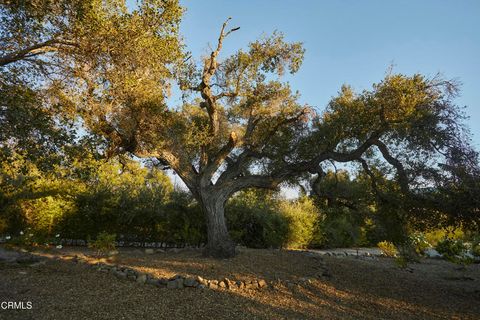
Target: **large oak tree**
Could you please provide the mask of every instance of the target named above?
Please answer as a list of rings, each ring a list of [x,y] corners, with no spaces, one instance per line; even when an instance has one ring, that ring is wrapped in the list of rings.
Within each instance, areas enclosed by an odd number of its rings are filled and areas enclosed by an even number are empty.
[[[235,253],[235,245],[230,238],[225,221],[224,204],[234,193],[247,188],[276,188],[283,182],[310,175],[322,179],[324,162],[357,163],[375,181],[372,167],[385,166],[384,175],[398,180],[399,192],[416,200],[423,195],[417,191],[441,185],[440,181],[455,181],[458,172],[470,177],[477,172],[477,155],[469,146],[462,123],[463,113],[452,103],[458,89],[454,83],[436,77],[429,79],[419,75],[410,76],[390,74],[370,90],[357,93],[345,85],[324,111],[298,103],[298,95],[281,78],[286,72],[295,73],[301,67],[304,51],[300,43],[288,43],[277,33],[254,42],[246,49],[222,59],[220,55],[224,43],[238,28],[228,29],[228,21],[222,26],[218,40],[211,52],[198,64],[182,52],[178,34],[178,25],[181,13],[177,1],[142,1],[138,10],[128,11],[122,1],[95,1],[82,8],[82,21],[71,26],[67,42],[53,46],[65,62],[62,66],[67,77],[62,83],[54,82],[59,103],[67,114],[78,116],[89,131],[105,138],[107,155],[128,154],[141,158],[155,159],[160,165],[174,170],[181,178],[202,207],[207,220],[208,238],[205,254],[216,257],[232,257]],[[184,104],[172,107],[167,104],[172,79],[176,79],[184,96]],[[23,53],[17,50],[17,54],[2,57],[2,62]]]
[[[224,210],[226,201],[235,193],[246,188],[277,188],[282,182],[311,174],[323,177],[322,164],[327,161],[358,163],[368,173],[372,173],[371,167],[380,163],[392,169],[384,173],[396,179],[401,193],[416,198],[420,188],[434,185],[440,176],[452,176],[444,170],[444,166],[472,168],[477,165],[476,154],[468,145],[462,125],[463,115],[452,101],[458,91],[455,83],[437,77],[429,79],[419,75],[410,76],[389,74],[370,90],[358,94],[345,85],[323,112],[298,103],[298,93],[293,93],[289,85],[281,80],[285,72],[296,73],[302,62],[304,51],[300,43],[287,43],[279,33],[251,43],[248,48],[223,59],[219,57],[225,40],[238,28],[228,30],[227,21],[221,29],[216,45],[208,56],[204,57],[199,65],[189,60],[177,66],[177,78],[185,99],[184,105],[172,108],[160,99],[151,99],[150,94],[137,96],[138,92],[121,102],[95,111],[98,126],[103,126],[116,134],[116,142],[110,146],[118,152],[127,152],[137,156],[157,159],[159,164],[172,169],[178,174],[203,208],[207,220],[208,238],[205,254],[216,257],[232,257],[235,253],[235,246],[228,233]]]

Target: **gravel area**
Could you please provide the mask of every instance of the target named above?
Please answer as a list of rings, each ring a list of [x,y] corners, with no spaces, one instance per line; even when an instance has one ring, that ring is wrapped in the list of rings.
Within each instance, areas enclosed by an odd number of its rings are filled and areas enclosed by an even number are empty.
[[[199,250],[147,254],[137,249],[124,249],[110,260],[93,258],[91,252],[81,248],[65,248],[61,250],[36,252],[43,260],[33,265],[0,262],[0,301],[32,301],[32,310],[0,310],[0,319],[252,319],[480,319],[480,264],[470,265],[463,268],[444,261],[427,259],[406,269],[399,269],[391,258],[372,259],[349,257],[340,258],[293,251],[243,249],[235,259],[219,260],[203,258]],[[267,280],[269,287],[263,290],[198,289],[194,288],[176,289],[159,288],[119,279],[110,274],[96,271],[84,264],[71,262],[73,255],[88,257],[92,262],[100,261],[120,264],[159,276],[194,275],[217,279],[225,277],[242,280],[260,278]],[[310,283],[300,285],[284,286],[286,280],[293,282],[307,277]],[[319,265],[328,267],[330,275],[326,277],[317,277]]]

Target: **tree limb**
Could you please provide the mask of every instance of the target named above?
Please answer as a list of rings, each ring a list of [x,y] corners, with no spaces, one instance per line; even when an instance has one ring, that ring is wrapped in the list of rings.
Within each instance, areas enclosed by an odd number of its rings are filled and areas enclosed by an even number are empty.
[[[67,40],[53,38],[46,41],[35,44],[28,47],[6,55],[0,57],[0,66],[5,66],[11,63],[13,63],[21,60],[50,52],[53,52],[59,49],[53,45],[64,45],[75,46],[75,43]]]
[[[382,154],[383,158],[391,165],[396,169],[398,176],[399,183],[402,190],[405,194],[409,194],[409,188],[408,177],[404,168],[401,162],[397,159],[392,156],[389,151],[387,146],[382,142],[378,139],[374,139],[373,144],[379,149]]]
[[[201,95],[205,102],[205,106],[207,110],[209,116],[210,122],[210,131],[213,137],[218,134],[219,126],[218,122],[219,120],[218,111],[216,105],[216,98],[213,94],[211,90],[211,78],[215,73],[217,69],[217,57],[222,48],[224,38],[233,32],[240,28],[234,28],[225,33],[225,31],[228,21],[232,18],[228,18],[224,23],[221,30],[218,40],[217,46],[215,50],[211,52],[209,59],[206,59],[202,75],[202,80],[200,84],[197,89],[197,91],[200,91]]]

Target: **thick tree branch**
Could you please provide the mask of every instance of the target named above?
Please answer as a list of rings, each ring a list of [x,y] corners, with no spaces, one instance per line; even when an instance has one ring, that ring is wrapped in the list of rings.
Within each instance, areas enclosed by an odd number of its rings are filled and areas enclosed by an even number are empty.
[[[388,147],[384,143],[377,139],[375,139],[373,144],[379,149],[382,154],[383,158],[391,165],[396,169],[398,177],[398,181],[402,190],[405,194],[409,194],[409,186],[408,177],[406,172],[401,162],[390,154]]]
[[[240,175],[245,166],[251,158],[255,158],[259,159],[263,157],[263,154],[259,153],[247,148],[234,160],[227,157],[225,159],[227,162],[227,167],[223,173],[220,176],[217,181],[217,184],[220,185],[225,182],[229,180],[233,179]]]
[[[225,33],[225,31],[228,21],[232,18],[228,18],[224,23],[221,30],[218,40],[217,46],[215,50],[211,52],[209,59],[206,59],[202,75],[202,80],[200,84],[197,89],[197,91],[200,91],[201,95],[205,102],[203,105],[206,109],[208,113],[210,122],[210,133],[214,136],[218,135],[219,123],[219,117],[216,102],[217,97],[213,93],[211,89],[212,86],[211,81],[212,76],[214,75],[217,69],[217,59],[218,55],[222,48],[224,38],[234,31],[238,30],[240,28],[234,28]]]
[[[213,175],[218,169],[228,156],[232,150],[237,146],[238,140],[235,132],[232,131],[228,141],[208,163],[203,172],[202,178],[202,182],[210,181]]]
[[[358,160],[361,164],[363,169],[370,179],[371,186],[376,196],[379,200],[382,200],[383,198],[382,194],[378,188],[377,181],[377,180],[373,172],[370,168],[366,160],[362,158],[359,158]]]
[[[39,43],[32,45],[28,47],[6,55],[0,57],[0,66],[4,66],[24,59],[29,58],[50,52],[58,51],[58,45],[62,45],[75,46],[75,43],[71,42],[71,41],[53,38],[49,40]]]
[[[311,160],[300,162],[287,164],[268,175],[251,175],[240,177],[238,175],[243,165],[252,157],[259,156],[254,152],[247,149],[241,154],[233,165],[229,165],[216,182],[220,188],[228,188],[233,193],[242,189],[250,187],[267,188],[275,188],[283,181],[289,178],[294,177],[304,172],[318,172],[320,163],[327,160],[331,160],[339,162],[347,162],[359,160],[365,151],[371,147],[377,139],[380,133],[374,132],[371,137],[354,150],[348,153],[343,153],[332,151],[324,152]]]
[[[196,186],[196,173],[194,169],[190,164],[182,163],[179,157],[175,156],[172,152],[165,150],[161,150],[156,156],[156,158],[163,162],[167,164],[176,172],[191,191],[195,194]]]

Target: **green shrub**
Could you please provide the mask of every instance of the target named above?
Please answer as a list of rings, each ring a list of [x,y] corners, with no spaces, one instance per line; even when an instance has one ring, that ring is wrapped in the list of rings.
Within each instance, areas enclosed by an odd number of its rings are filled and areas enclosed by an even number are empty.
[[[413,247],[416,253],[420,255],[423,255],[425,251],[426,250],[431,247],[431,244],[427,241],[425,236],[424,234],[419,232],[416,232],[409,236],[409,241]]]
[[[398,253],[398,252],[394,244],[388,241],[382,241],[377,244],[378,247],[382,252],[385,256],[390,257],[396,257]]]
[[[88,246],[90,248],[94,250],[99,254],[107,254],[112,251],[115,250],[115,244],[116,234],[110,234],[106,232],[102,232],[97,235],[97,237],[95,241],[89,241]]]
[[[203,212],[198,204],[189,193],[181,191],[176,191],[172,193],[172,199],[166,206],[165,211],[160,218],[156,220],[156,232],[158,238],[162,238],[168,241],[178,243],[198,244],[207,242],[206,234],[207,235],[205,219]]]
[[[323,210],[326,216],[321,223],[321,230],[323,233],[325,239],[323,245],[327,247],[335,248],[342,247],[350,247],[355,246],[361,242],[366,242],[362,239],[366,237],[362,235],[362,224],[365,221],[360,221],[354,212],[353,212],[347,208],[329,208]]]
[[[479,257],[480,257],[480,242],[478,242],[473,244],[472,245],[471,252],[474,256]]]
[[[280,211],[275,209],[277,201],[273,199],[272,194],[263,190],[246,190],[235,195],[228,203],[226,209],[226,218],[230,233],[233,239],[238,243],[249,247],[258,248],[267,248],[271,247],[276,248],[281,247],[287,240],[289,230],[287,219],[282,215]]]
[[[444,255],[445,258],[452,261],[456,259],[456,256],[460,256],[466,249],[465,244],[464,246],[463,241],[449,238],[446,238],[439,242],[438,242],[435,248],[439,253]]]
[[[320,215],[312,200],[308,198],[304,197],[293,202],[289,201],[285,201],[281,202],[279,207],[281,214],[288,220],[288,234],[286,243],[284,245],[290,248],[304,248],[308,246],[314,238],[316,229],[318,225],[317,222]]]

